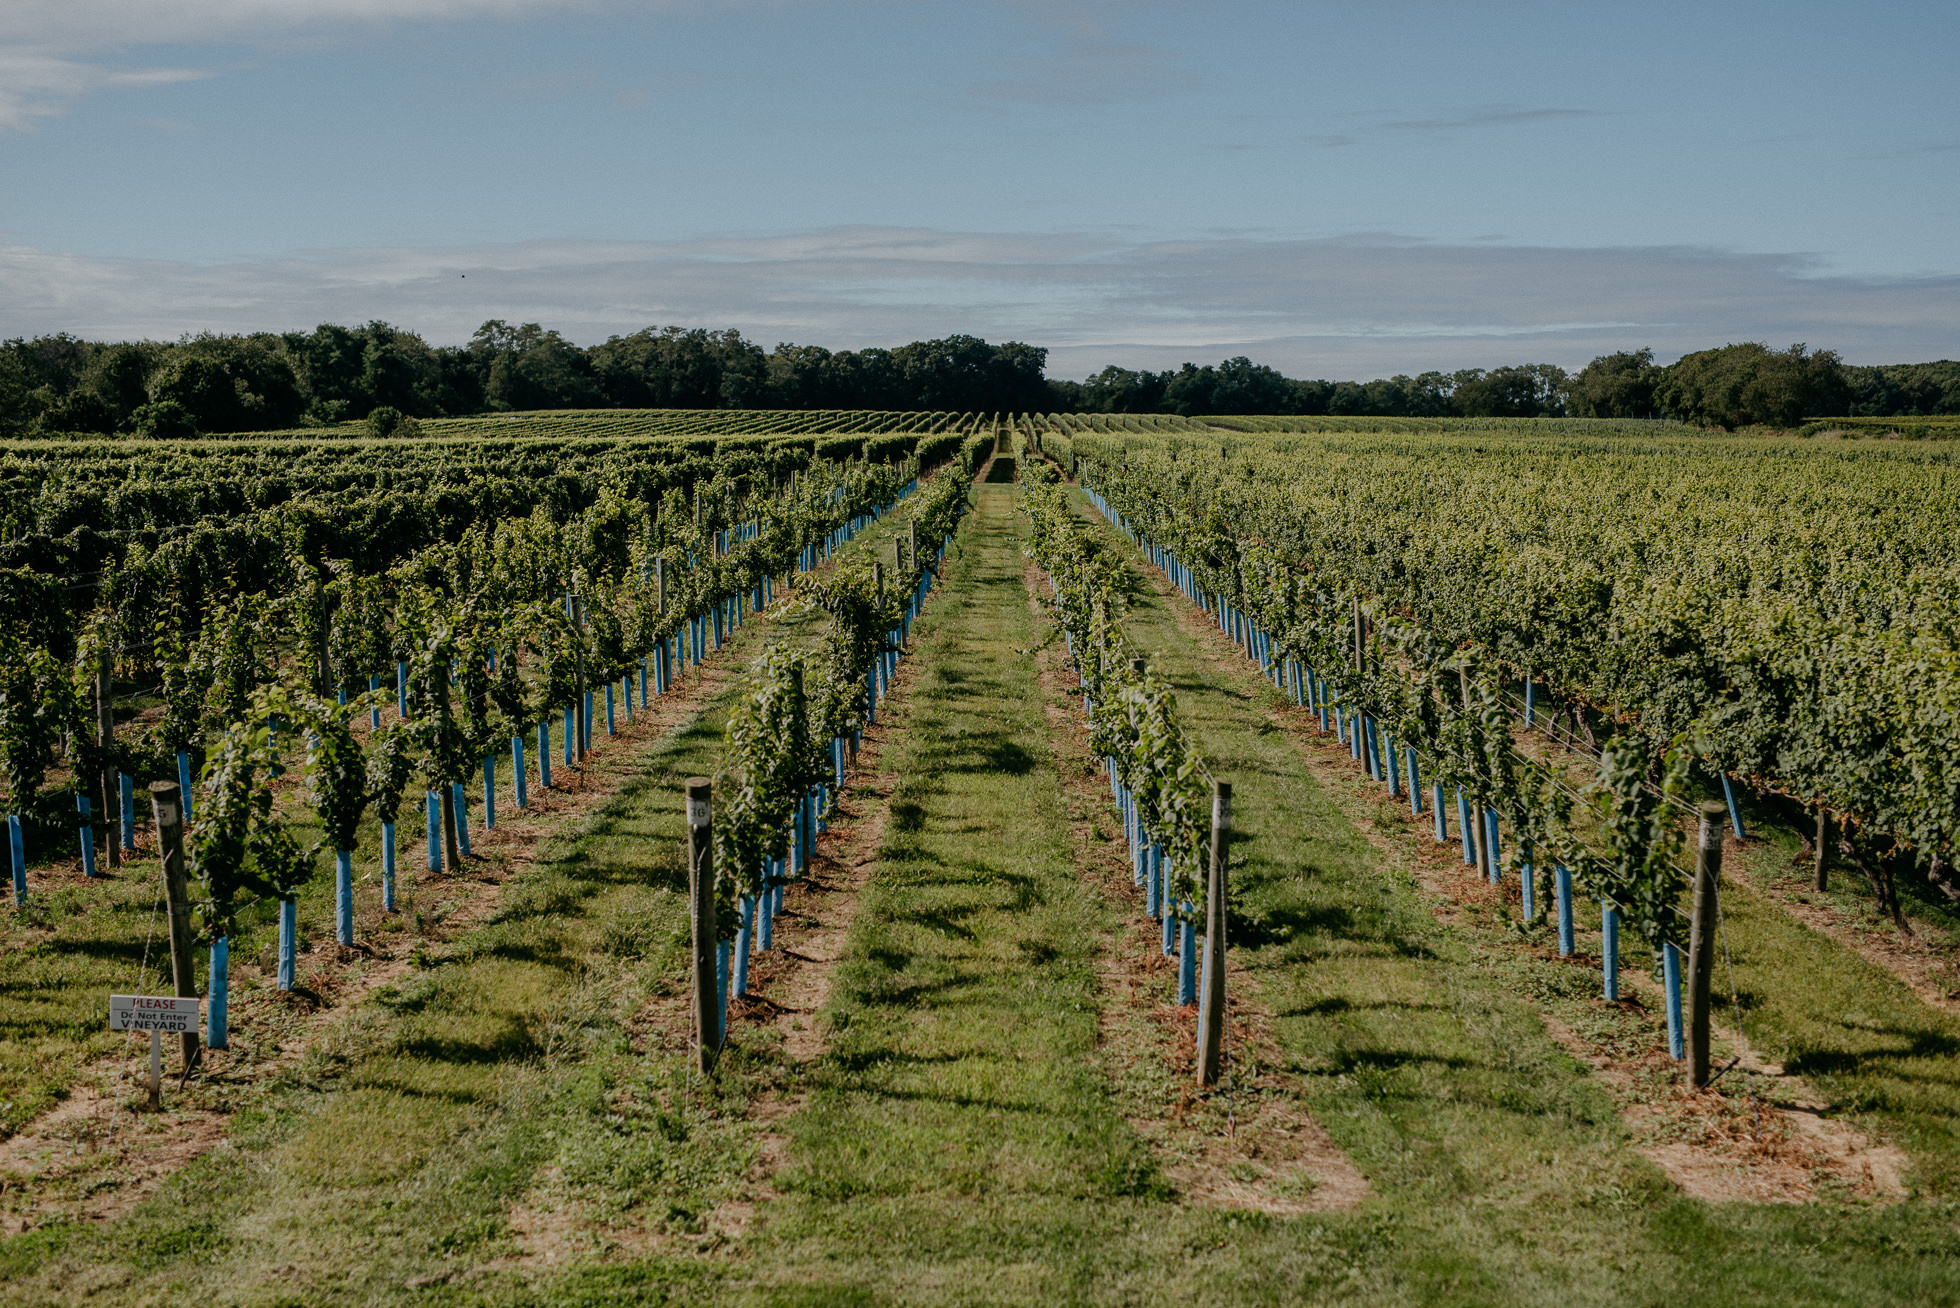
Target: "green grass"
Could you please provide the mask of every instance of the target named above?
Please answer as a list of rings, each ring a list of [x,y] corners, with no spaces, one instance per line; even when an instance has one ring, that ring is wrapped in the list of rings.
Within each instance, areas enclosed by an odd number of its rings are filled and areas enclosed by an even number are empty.
[[[920,629],[918,678],[904,707],[890,823],[826,1011],[831,1047],[809,1076],[810,1104],[787,1124],[793,1152],[776,1185],[785,1191],[753,1243],[757,1278],[773,1302],[936,1299],[949,1288],[1003,1302],[1082,1294],[1102,1275],[1094,1251],[1111,1211],[1132,1212],[1166,1191],[1141,1143],[1116,1112],[1096,1062],[1098,990],[1094,956],[1109,910],[1076,872],[1032,654],[1040,633],[1026,603],[1012,488],[984,487],[948,592]]]

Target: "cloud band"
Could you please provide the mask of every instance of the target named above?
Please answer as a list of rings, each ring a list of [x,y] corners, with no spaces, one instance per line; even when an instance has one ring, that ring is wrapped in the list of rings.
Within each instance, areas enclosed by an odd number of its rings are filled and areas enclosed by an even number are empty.
[[[185,332],[290,329],[384,317],[441,342],[461,342],[484,319],[539,320],[585,342],[665,322],[736,327],[767,345],[787,339],[846,348],[962,332],[1049,345],[1056,375],[1076,375],[1107,362],[1155,366],[1242,352],[1296,375],[1359,376],[1530,360],[1576,365],[1603,351],[1651,344],[1662,356],[1744,338],[1836,348],[1854,362],[1912,361],[1960,354],[1960,277],[1879,280],[1817,275],[1806,258],[1682,248],[1564,248],[1444,244],[1380,235],[1295,240],[1251,238],[1137,242],[1083,233],[976,233],[864,227],[778,235],[662,242],[549,241],[442,248],[329,250],[258,262],[215,264],[89,257],[0,246],[0,334],[70,331],[94,338],[173,338]]]

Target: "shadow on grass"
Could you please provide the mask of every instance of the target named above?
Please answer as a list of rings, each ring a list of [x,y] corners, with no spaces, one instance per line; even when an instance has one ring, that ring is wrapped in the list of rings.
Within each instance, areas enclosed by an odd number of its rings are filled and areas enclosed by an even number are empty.
[[[1946,1076],[1917,1075],[1901,1066],[1902,1061],[1951,1059],[1960,1053],[1960,1042],[1943,1033],[1923,1030],[1911,1031],[1885,1026],[1876,1032],[1885,1042],[1869,1050],[1819,1049],[1800,1042],[1784,1063],[1785,1070],[1796,1075],[1871,1076],[1887,1079],[1954,1086],[1960,1082],[1949,1065]],[[1860,1034],[1873,1034],[1861,1028],[1846,1028]]]
[[[403,1042],[400,1047],[401,1053],[418,1059],[464,1066],[481,1066],[534,1059],[543,1051],[533,1032],[531,1023],[522,1017],[507,1014],[498,1033],[487,1041],[461,1041],[432,1036],[414,1038]]]
[[[990,906],[981,904],[961,904],[936,906],[891,914],[891,920],[897,922],[911,922],[949,936],[954,936],[970,942],[977,939],[977,934],[966,922],[973,917],[989,910]]]

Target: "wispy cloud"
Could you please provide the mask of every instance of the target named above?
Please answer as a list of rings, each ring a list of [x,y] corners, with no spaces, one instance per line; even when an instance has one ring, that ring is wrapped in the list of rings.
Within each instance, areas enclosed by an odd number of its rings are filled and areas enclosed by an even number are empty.
[[[1382,123],[1381,130],[1400,132],[1431,132],[1463,130],[1471,128],[1540,122],[1558,119],[1593,117],[1601,116],[1597,111],[1585,109],[1552,107],[1533,108],[1514,105],[1488,105],[1456,112],[1424,118],[1393,120]]]
[[[167,84],[212,76],[207,68],[129,66],[133,52],[165,45],[181,56],[183,49],[228,44],[274,43],[405,22],[519,17],[550,10],[586,10],[609,7],[609,0],[5,0],[0,5],[0,131],[18,131],[65,110],[83,95],[111,88]]]
[[[1345,116],[1356,124],[1337,132],[1311,135],[1306,138],[1309,144],[1322,148],[1340,148],[1391,135],[1448,133],[1488,128],[1511,127],[1562,120],[1605,116],[1600,111],[1583,108],[1544,106],[1537,107],[1512,104],[1486,104],[1415,118],[1386,118],[1379,114],[1353,114]]]
[[[0,130],[23,130],[37,120],[60,112],[83,94],[110,88],[150,86],[196,80],[209,75],[198,69],[158,67],[116,68],[33,51],[12,50],[0,46]]]
[[[0,336],[67,330],[98,338],[173,338],[187,331],[281,329],[385,317],[445,342],[462,342],[484,319],[540,320],[586,342],[666,322],[736,327],[767,344],[790,339],[845,348],[961,332],[1047,344],[1056,375],[1080,375],[1109,362],[1156,367],[1245,353],[1299,375],[1366,376],[1537,359],[1575,366],[1601,352],[1652,345],[1663,357],[1732,340],[1806,341],[1866,362],[1915,360],[1960,354],[1960,277],[1881,280],[1823,276],[1809,258],[1686,248],[1551,248],[1422,242],[1378,234],[1321,241],[1254,238],[1139,243],[1094,233],[982,233],[859,227],[670,242],[555,241],[426,249],[346,249],[226,265],[93,258],[0,246]]]

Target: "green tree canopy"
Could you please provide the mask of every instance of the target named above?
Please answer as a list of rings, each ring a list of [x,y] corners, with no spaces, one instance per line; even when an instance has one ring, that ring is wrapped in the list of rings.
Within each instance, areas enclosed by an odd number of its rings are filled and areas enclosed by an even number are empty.
[[[1646,418],[1654,416],[1656,409],[1655,393],[1661,371],[1655,367],[1651,347],[1634,351],[1624,351],[1596,357],[1571,380],[1567,407],[1573,416],[1600,418]]]
[[[1666,370],[1656,390],[1656,398],[1672,416],[1701,425],[1731,429],[1758,424],[1792,428],[1810,416],[1844,412],[1850,392],[1838,355],[1832,351],[1809,352],[1801,342],[1779,353],[1760,343],[1748,342],[1685,355]]]

